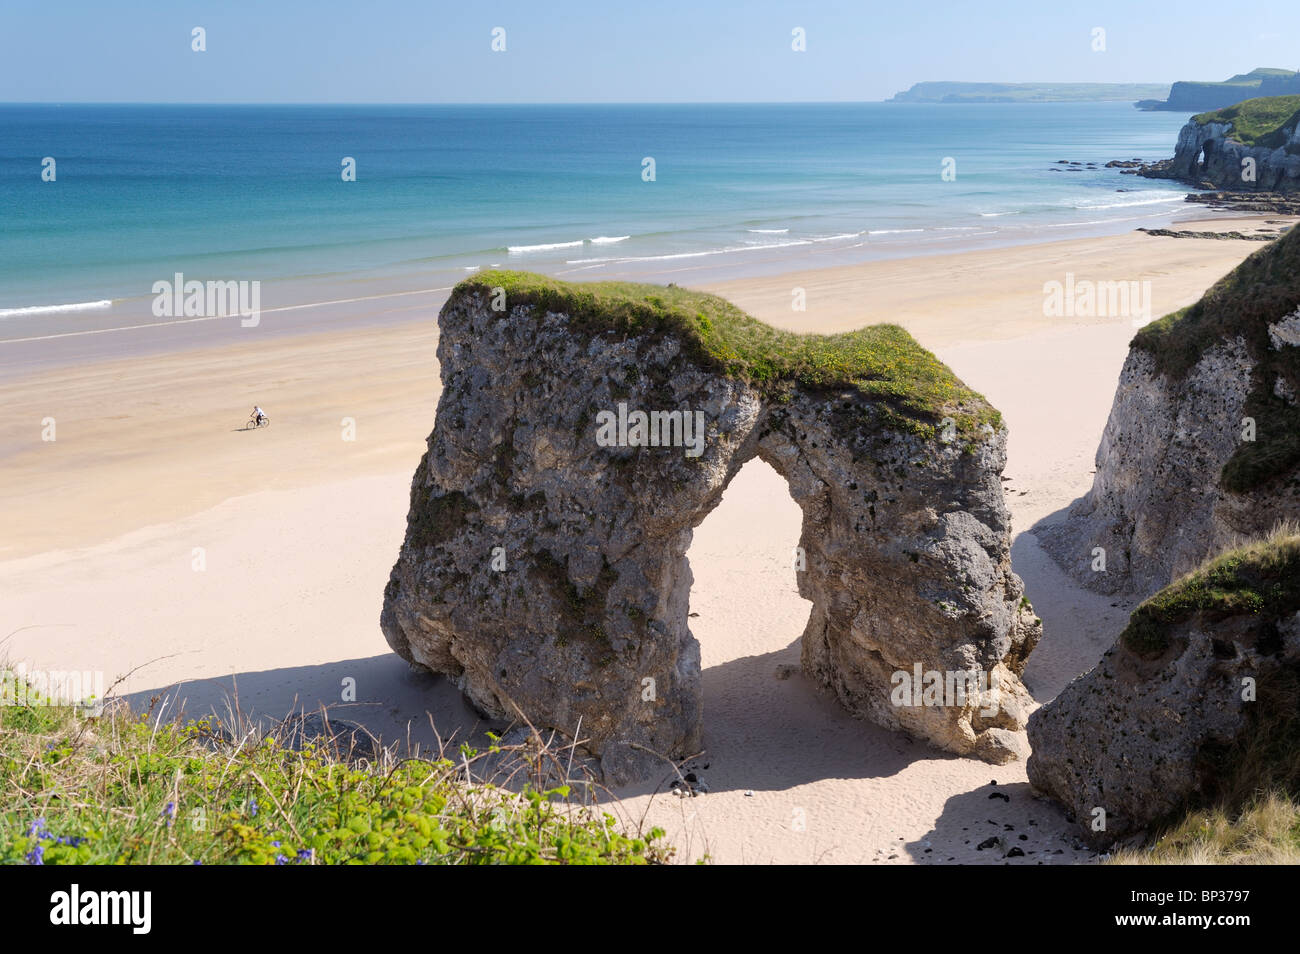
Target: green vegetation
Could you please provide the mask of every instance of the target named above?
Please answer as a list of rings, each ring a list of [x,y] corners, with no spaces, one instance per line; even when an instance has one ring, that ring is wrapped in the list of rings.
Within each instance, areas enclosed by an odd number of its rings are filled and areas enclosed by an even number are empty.
[[[1190,812],[1157,834],[1145,848],[1119,850],[1109,859],[1108,864],[1129,865],[1183,865],[1300,864],[1300,802],[1285,794],[1269,793],[1256,798],[1238,811],[1219,808]]]
[[[1292,472],[1300,462],[1300,409],[1274,394],[1274,383],[1280,376],[1294,389],[1300,392],[1300,347],[1272,348],[1267,327],[1300,308],[1300,228],[1264,246],[1211,288],[1196,304],[1148,324],[1137,333],[1131,345],[1154,356],[1156,371],[1176,379],[1184,378],[1209,349],[1240,336],[1257,365],[1243,414],[1254,419],[1257,429],[1254,441],[1242,441],[1220,476],[1224,487],[1240,493]]]
[[[951,415],[962,435],[972,438],[983,424],[1000,427],[1001,416],[979,395],[965,386],[949,369],[898,326],[883,324],[835,335],[801,334],[778,330],[755,319],[720,297],[679,288],[621,282],[567,283],[536,274],[507,271],[487,271],[459,283],[452,297],[475,292],[491,294],[493,288],[504,288],[509,307],[524,304],[569,315],[571,326],[592,336],[608,332],[680,339],[685,354],[705,367],[752,383],[778,399],[792,384],[818,391],[853,389],[877,402],[893,424],[931,437],[942,417]]]
[[[1216,111],[1202,113],[1193,117],[1193,121],[1201,125],[1212,123],[1231,123],[1229,138],[1248,146],[1260,146],[1266,148],[1278,148],[1286,142],[1300,120],[1300,94],[1250,99]]]
[[[0,864],[639,864],[665,862],[670,855],[657,828],[644,837],[626,836],[612,817],[568,802],[568,787],[508,789],[464,782],[465,764],[477,764],[481,756],[467,747],[449,757],[413,759],[370,767],[341,760],[328,746],[290,750],[275,738],[248,731],[235,743],[208,721],[161,723],[114,703],[99,720],[81,720],[65,708],[0,705]],[[561,758],[543,751],[530,759]]]
[[[1188,621],[1198,614],[1209,622],[1243,614],[1253,616],[1265,623],[1274,623],[1300,610],[1300,533],[1286,529],[1237,549],[1227,551],[1156,593],[1136,608],[1120,638],[1124,645],[1137,654],[1147,656],[1159,655],[1167,649],[1169,632],[1174,626]]]

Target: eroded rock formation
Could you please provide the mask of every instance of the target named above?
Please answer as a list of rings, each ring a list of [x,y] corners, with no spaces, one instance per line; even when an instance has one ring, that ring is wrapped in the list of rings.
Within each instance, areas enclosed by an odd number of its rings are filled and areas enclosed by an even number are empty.
[[[1195,117],[1182,127],[1177,140],[1174,157],[1142,168],[1138,173],[1149,178],[1173,179],[1198,187],[1234,190],[1240,192],[1288,193],[1300,190],[1300,123],[1296,115],[1270,136],[1248,146],[1234,136],[1234,124],[1230,121],[1204,121],[1204,116]]]
[[[1144,327],[1133,340],[1097,454],[1093,486],[1061,522],[1034,528],[1044,546],[1081,584],[1101,592],[1147,596],[1224,548],[1270,530],[1280,520],[1300,518],[1300,247],[1300,233],[1292,232],[1260,250],[1214,287],[1195,306]]]
[[[1095,669],[1075,681],[1030,718],[1028,735],[1033,750],[1026,767],[1031,784],[1069,807],[1087,840],[1099,847],[1200,803],[1222,803],[1236,808],[1257,791],[1296,781],[1285,776],[1293,762],[1300,664],[1300,537],[1290,535],[1235,551],[1164,590],[1138,608],[1124,633]]]
[[[757,456],[780,472],[803,513],[798,591],[814,605],[802,639],[802,665],[852,713],[952,750],[999,762],[1021,755],[1027,695],[1018,677],[1040,631],[1010,565],[1008,519],[998,478],[1005,462],[1005,429],[994,411],[900,329],[883,325],[830,339],[776,332],[714,297],[650,286],[572,286],[515,273],[485,273],[457,287],[439,316],[442,395],[427,452],[413,478],[407,534],[386,591],[381,625],[392,649],[414,664],[445,675],[487,716],[529,720],[585,740],[611,782],[630,781],[661,765],[656,755],[685,758],[701,748],[700,653],[687,624],[692,573],[685,555],[693,533],[743,464]],[[918,663],[925,673],[979,673],[988,691],[919,706],[890,702],[901,672],[912,676]],[[637,412],[649,413],[655,447],[637,427]]]

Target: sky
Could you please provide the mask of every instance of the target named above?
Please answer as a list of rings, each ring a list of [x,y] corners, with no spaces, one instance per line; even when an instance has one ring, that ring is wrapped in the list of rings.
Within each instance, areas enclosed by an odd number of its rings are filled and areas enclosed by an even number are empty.
[[[456,0],[0,0],[0,102],[388,103],[878,101],[923,80],[1014,82],[1169,82],[1180,79],[1216,80],[1260,66],[1300,69],[1300,2],[1224,6],[1220,0],[1185,0],[1177,4],[1147,0],[1007,0],[993,4],[979,0],[649,0]],[[205,30],[206,51],[192,50],[192,30]],[[505,51],[493,51],[493,29],[504,29]],[[806,50],[791,49],[794,29],[804,30]],[[1105,51],[1094,51],[1093,33],[1105,29]]]

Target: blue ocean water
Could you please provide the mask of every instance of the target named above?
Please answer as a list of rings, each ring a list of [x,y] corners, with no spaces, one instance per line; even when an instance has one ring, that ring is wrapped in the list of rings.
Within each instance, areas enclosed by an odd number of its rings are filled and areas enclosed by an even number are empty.
[[[1180,210],[1183,188],[1103,169],[1068,172],[1056,160],[1156,159],[1170,155],[1183,115],[1139,112],[1128,104],[879,105],[283,106],[0,105],[0,319],[33,316],[17,309],[148,297],[153,283],[181,271],[187,279],[275,280],[398,274],[437,285],[490,265],[536,269],[579,279],[628,274],[717,274],[719,269],[812,267],[892,254],[1127,229]],[[45,156],[56,158],[56,182],[40,178]],[[357,180],[343,182],[342,158],[355,158]],[[940,177],[947,157],[955,160],[955,181]],[[655,181],[643,180],[644,158],[654,158]]]

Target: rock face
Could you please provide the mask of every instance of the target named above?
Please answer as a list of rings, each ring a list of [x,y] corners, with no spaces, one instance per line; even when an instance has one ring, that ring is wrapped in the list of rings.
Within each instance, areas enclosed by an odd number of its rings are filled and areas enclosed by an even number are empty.
[[[1135,612],[1128,628],[1095,669],[1075,681],[1029,719],[1028,735],[1033,750],[1026,767],[1031,784],[1069,807],[1090,843],[1100,848],[1194,804],[1221,800],[1237,804],[1256,789],[1272,786],[1269,739],[1280,736],[1276,726],[1297,721],[1296,677],[1300,664],[1300,539],[1293,536],[1228,554],[1198,574],[1163,591]]]
[[[1239,74],[1224,82],[1199,82],[1177,81],[1172,84],[1167,99],[1163,101],[1147,100],[1136,104],[1139,108],[1183,112],[1201,112],[1226,107],[1250,97],[1267,97],[1300,93],[1300,74],[1288,70],[1270,69],[1256,69],[1247,74]]]
[[[1151,178],[1174,179],[1194,186],[1246,192],[1286,193],[1300,191],[1300,125],[1293,117],[1267,145],[1246,145],[1232,138],[1233,126],[1231,122],[1199,122],[1193,118],[1180,131],[1173,159],[1142,168],[1138,174]],[[1254,161],[1254,178],[1248,178],[1243,175],[1247,158]]]
[[[1148,325],[1137,334],[1125,363],[1096,459],[1096,472],[1090,493],[1076,502],[1062,522],[1034,528],[1045,549],[1082,584],[1099,592],[1147,596],[1235,542],[1270,530],[1279,520],[1300,518],[1300,342],[1294,331],[1300,324],[1300,233],[1291,233],[1261,249],[1189,309]]]
[[[854,386],[811,387],[781,376],[761,354],[747,376],[720,369],[756,337],[780,335],[718,299],[646,285],[602,295],[532,276],[487,272],[456,288],[439,317],[443,391],[428,449],[413,478],[407,534],[385,593],[381,624],[390,646],[407,661],[451,678],[476,708],[493,718],[526,718],[583,740],[612,783],[632,780],[701,749],[700,652],[687,624],[692,573],[685,555],[693,533],[743,464],[757,456],[782,473],[804,516],[796,565],[799,593],[814,604],[802,640],[802,666],[852,713],[953,751],[1001,762],[1021,754],[1027,695],[1017,677],[1040,632],[1010,566],[1008,521],[998,477],[1005,460],[1005,429],[983,401],[969,391],[947,420],[919,424],[889,393],[897,382],[873,379],[881,395]],[[900,672],[910,675],[975,671],[988,679],[987,691],[933,705],[894,705]],[[900,330],[882,326],[851,335],[879,334],[929,374],[950,374]],[[638,426],[638,412],[678,413],[650,419],[651,440]],[[691,329],[699,329],[717,348],[708,352]]]

